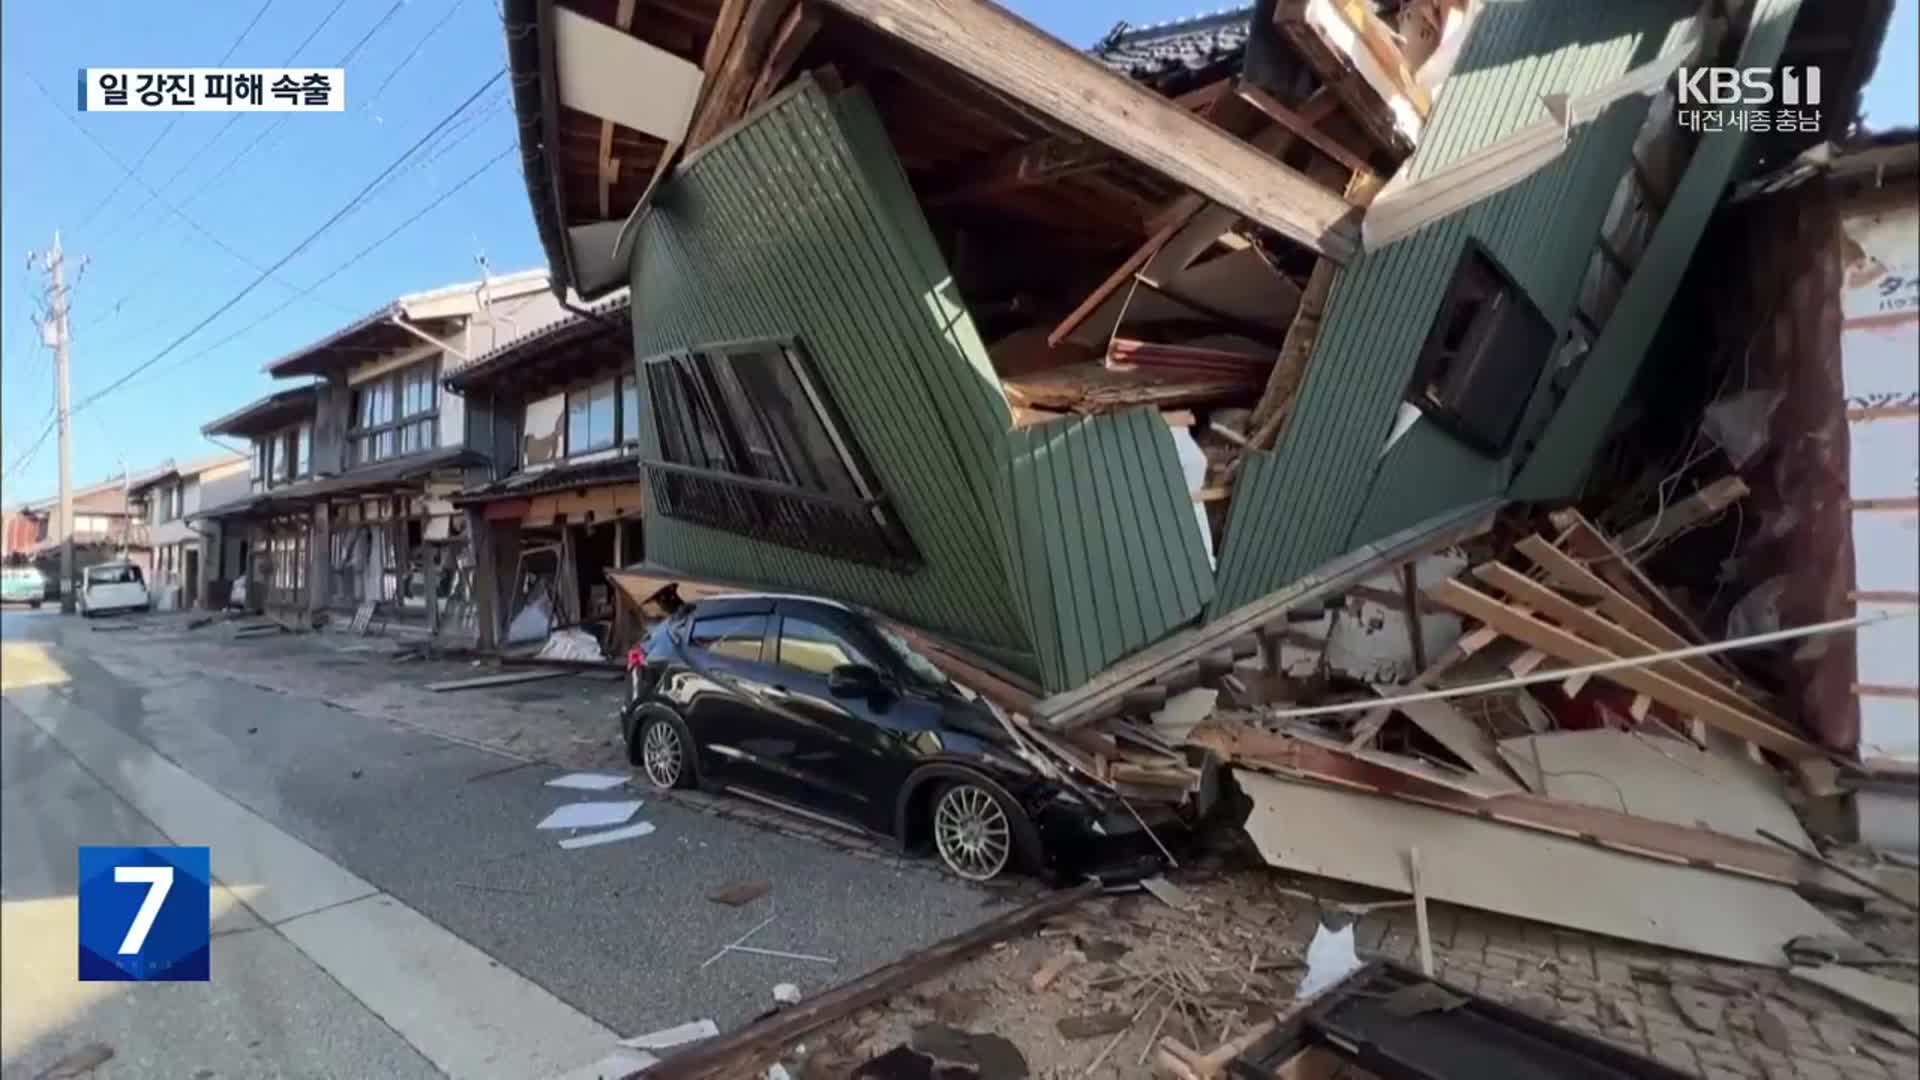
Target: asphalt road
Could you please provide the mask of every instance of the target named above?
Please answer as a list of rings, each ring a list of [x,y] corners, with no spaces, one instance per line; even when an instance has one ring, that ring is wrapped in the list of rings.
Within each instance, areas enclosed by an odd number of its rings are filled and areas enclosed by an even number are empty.
[[[727,1030],[769,1008],[775,982],[815,992],[996,914],[995,896],[933,873],[830,849],[626,791],[657,830],[647,837],[568,852],[534,825],[558,804],[602,797],[543,786],[562,770],[514,761],[371,716],[202,673],[113,674],[89,654],[142,647],[130,634],[90,634],[73,618],[8,611],[0,620],[8,645],[4,733],[6,971],[8,1004],[28,1007],[40,1030],[7,1030],[6,1075],[29,1075],[75,1045],[106,1043],[129,1065],[143,1049],[170,1075],[253,1075],[262,1060],[303,1076],[486,1074],[493,1063],[446,1044],[448,1024],[493,1028],[505,1047],[552,1047],[542,1062],[581,1066],[611,1052],[611,1039],[709,1016]],[[216,920],[213,982],[91,997],[73,977],[71,952],[16,963],[14,940],[40,920],[70,936],[75,844],[189,841],[207,818],[215,874],[239,895]],[[419,939],[429,954],[418,984],[391,993],[377,945],[387,933],[397,949]],[[751,945],[834,958],[831,965],[741,953],[709,957],[771,915]],[[736,909],[705,900],[716,887],[746,879],[771,883],[767,896]],[[222,1058],[169,1028],[184,1022],[235,1055]],[[111,1062],[96,1075],[138,1075]]]

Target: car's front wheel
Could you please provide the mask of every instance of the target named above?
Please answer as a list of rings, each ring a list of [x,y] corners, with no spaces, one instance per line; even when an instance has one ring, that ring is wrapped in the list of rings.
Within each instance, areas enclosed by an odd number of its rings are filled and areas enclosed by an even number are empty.
[[[930,823],[936,851],[949,870],[968,881],[986,881],[996,877],[1015,861],[1017,844],[1025,826],[1023,812],[1000,792],[969,780],[946,782],[934,798]]]
[[[693,744],[688,732],[678,718],[656,712],[643,714],[630,742],[629,755],[634,764],[638,765],[651,786],[662,790],[691,787],[694,781]]]

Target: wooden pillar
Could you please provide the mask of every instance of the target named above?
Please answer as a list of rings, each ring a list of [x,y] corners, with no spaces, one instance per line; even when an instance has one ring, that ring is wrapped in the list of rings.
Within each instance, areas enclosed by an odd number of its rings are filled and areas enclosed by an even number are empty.
[[[500,640],[500,618],[498,611],[501,601],[498,582],[497,559],[494,550],[497,540],[492,524],[484,518],[483,505],[466,509],[466,531],[474,568],[471,586],[471,599],[474,615],[476,648],[484,651],[497,648]]]
[[[395,594],[393,599],[395,615],[404,610],[403,601],[407,583],[411,575],[413,554],[411,546],[406,500],[404,496],[393,496],[388,501],[391,512],[388,520],[392,538],[396,564]]]
[[[424,600],[427,608],[429,633],[431,637],[437,637],[441,630],[441,607],[438,596],[438,587],[441,570],[449,545],[446,541],[427,545],[424,591]]]
[[[323,500],[313,509],[311,527],[308,531],[308,550],[306,554],[306,578],[307,608],[310,616],[316,616],[327,609],[330,598],[332,580],[331,569],[331,507],[327,501]]]

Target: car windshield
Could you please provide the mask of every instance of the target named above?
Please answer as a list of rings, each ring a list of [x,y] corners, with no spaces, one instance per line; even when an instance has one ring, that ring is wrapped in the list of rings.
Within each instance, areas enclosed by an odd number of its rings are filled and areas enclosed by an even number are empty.
[[[87,579],[90,584],[105,585],[129,583],[137,584],[142,581],[139,567],[131,565],[116,565],[90,568],[87,573]]]
[[[915,680],[932,689],[941,689],[948,685],[949,679],[932,661],[914,649],[907,639],[890,627],[876,621],[873,626],[879,636],[901,661]]]

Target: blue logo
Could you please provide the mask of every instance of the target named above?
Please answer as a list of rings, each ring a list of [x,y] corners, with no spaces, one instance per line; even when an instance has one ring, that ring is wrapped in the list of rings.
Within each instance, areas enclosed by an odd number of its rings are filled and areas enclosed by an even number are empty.
[[[78,848],[79,974],[80,981],[208,981],[209,975],[210,899],[210,856],[208,847],[82,847]]]

